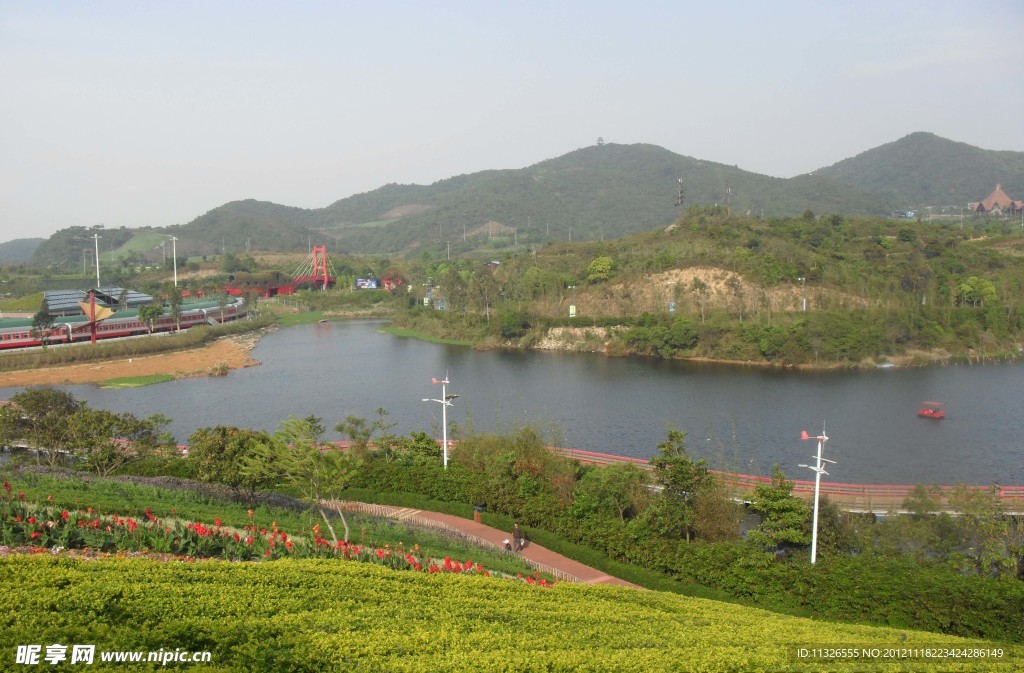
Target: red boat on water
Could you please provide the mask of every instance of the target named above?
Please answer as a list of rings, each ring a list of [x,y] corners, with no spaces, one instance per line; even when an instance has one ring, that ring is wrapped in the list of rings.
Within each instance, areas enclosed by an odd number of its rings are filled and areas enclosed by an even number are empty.
[[[925,406],[919,410],[917,415],[922,418],[941,419],[945,418],[945,413],[941,408],[944,403],[937,402],[926,401],[922,403]]]

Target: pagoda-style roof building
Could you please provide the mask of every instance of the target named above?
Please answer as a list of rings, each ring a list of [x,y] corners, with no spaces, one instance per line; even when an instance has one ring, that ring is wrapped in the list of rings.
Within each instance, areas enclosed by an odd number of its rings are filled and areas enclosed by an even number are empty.
[[[1024,210],[1024,200],[1014,200],[1002,189],[1001,184],[996,184],[995,189],[986,197],[982,201],[969,203],[968,208],[973,212],[977,214],[984,214],[988,213],[999,214],[1005,213],[1013,215]]]

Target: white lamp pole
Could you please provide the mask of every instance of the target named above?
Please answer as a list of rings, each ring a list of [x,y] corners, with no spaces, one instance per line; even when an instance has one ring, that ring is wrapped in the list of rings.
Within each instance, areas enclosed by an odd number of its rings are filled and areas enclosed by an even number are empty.
[[[432,383],[442,385],[442,399],[427,398],[423,398],[422,401],[427,402],[431,401],[440,403],[442,406],[442,435],[443,457],[443,467],[447,470],[448,460],[447,423],[446,414],[447,408],[452,405],[452,400],[456,399],[459,395],[452,394],[452,395],[447,394],[446,387],[449,383],[447,376],[442,380],[432,378]]]
[[[802,311],[806,312],[807,308],[806,297],[805,285],[806,277],[800,277],[797,279],[801,282],[802,290]]]
[[[174,273],[174,286],[177,287],[178,285],[177,271],[176,260],[176,241],[178,240],[175,236],[171,236],[172,246],[172,258]]]
[[[821,464],[824,462],[835,464],[835,461],[827,460],[822,457],[823,446],[828,439],[823,422],[823,430],[820,436],[814,437],[817,441],[817,450],[816,465],[812,466],[800,463],[799,467],[808,468],[815,472],[815,483],[812,530],[811,563],[816,564],[817,533],[819,508],[820,478],[822,474],[829,474]],[[801,439],[806,440],[812,438],[805,430],[801,434]]]
[[[94,234],[93,238],[95,246],[95,256],[96,278],[96,289],[98,290],[100,287],[100,267],[99,263],[98,240],[102,237],[98,234]]]

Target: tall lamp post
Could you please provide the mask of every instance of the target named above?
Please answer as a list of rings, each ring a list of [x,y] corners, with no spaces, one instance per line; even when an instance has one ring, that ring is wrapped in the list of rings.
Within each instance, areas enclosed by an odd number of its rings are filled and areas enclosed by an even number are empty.
[[[92,238],[94,239],[95,251],[96,282],[96,289],[98,290],[100,287],[100,267],[99,263],[98,240],[102,237],[98,234],[94,234]]]
[[[801,283],[802,308],[802,312],[806,312],[807,308],[806,297],[805,285],[806,279],[805,277],[799,277],[798,279]]]
[[[443,456],[443,466],[446,470],[448,463],[447,419],[446,416],[447,407],[452,406],[452,401],[460,396],[459,395],[446,393],[446,386],[450,383],[446,375],[442,381],[432,377],[432,384],[442,384],[442,395],[441,399],[427,398],[422,399],[423,402],[436,402],[442,404],[442,434]]]
[[[171,236],[170,239],[172,243],[172,259],[174,274],[174,286],[177,287],[178,285],[177,268],[176,262],[177,258],[176,253],[176,241],[178,240],[175,236]]]
[[[815,484],[813,514],[812,531],[811,564],[816,564],[817,535],[819,508],[820,478],[822,474],[828,474],[822,463],[828,463],[835,464],[835,462],[822,457],[823,446],[828,439],[823,422],[823,430],[820,436],[812,437],[805,431],[801,431],[801,440],[817,439],[817,449],[816,464],[813,466],[805,464],[800,464],[799,467],[807,468],[815,472]]]

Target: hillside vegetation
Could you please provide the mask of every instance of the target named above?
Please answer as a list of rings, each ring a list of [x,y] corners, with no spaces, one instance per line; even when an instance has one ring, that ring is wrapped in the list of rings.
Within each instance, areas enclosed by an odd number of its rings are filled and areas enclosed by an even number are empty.
[[[669,225],[680,213],[675,201],[679,179],[683,182],[686,205],[723,206],[736,213],[769,218],[795,216],[807,210],[853,216],[881,216],[895,210],[956,207],[984,198],[998,182],[1016,199],[1024,196],[1024,153],[985,150],[924,133],[916,133],[816,171],[786,179],[757,174],[731,166],[678,154],[654,145],[600,143],[519,169],[490,170],[447,178],[430,185],[386,185],[372,191],[343,198],[323,208],[309,210],[250,199],[223,204],[185,224],[160,230],[159,234],[178,236],[179,255],[193,257],[242,250],[303,250],[313,243],[327,242],[332,249],[364,254],[446,251],[450,243],[458,254],[520,244],[538,245],[554,241],[612,239]],[[78,229],[66,242],[46,241],[32,259],[35,265],[71,268],[82,263],[84,241],[92,232]],[[132,259],[133,247],[122,248],[121,234],[103,233],[103,253]],[[159,252],[147,241],[150,260]],[[503,231],[500,247],[495,240],[495,229]]]
[[[495,271],[469,259],[421,262],[409,277],[432,285],[431,296],[444,298],[445,312],[421,308],[425,289],[414,283],[409,309],[397,317],[397,323],[439,336],[473,338],[481,344],[543,347],[554,329],[565,338],[585,341],[575,349],[666,357],[700,357],[781,364],[832,364],[881,363],[890,358],[922,362],[953,357],[967,359],[1014,357],[1019,351],[1024,320],[1019,301],[1024,291],[1024,242],[1012,221],[978,220],[968,229],[902,220],[850,219],[836,215],[767,220],[730,214],[725,208],[692,208],[674,227],[612,241],[552,244],[531,254],[508,254]],[[569,317],[569,305],[577,307],[574,319]]]

